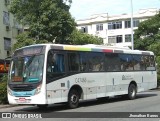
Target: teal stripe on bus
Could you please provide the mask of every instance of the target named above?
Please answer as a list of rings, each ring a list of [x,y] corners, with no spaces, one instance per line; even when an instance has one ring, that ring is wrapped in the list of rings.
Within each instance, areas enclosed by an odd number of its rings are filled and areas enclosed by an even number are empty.
[[[98,52],[103,52],[102,49],[92,48],[91,47],[91,51]]]

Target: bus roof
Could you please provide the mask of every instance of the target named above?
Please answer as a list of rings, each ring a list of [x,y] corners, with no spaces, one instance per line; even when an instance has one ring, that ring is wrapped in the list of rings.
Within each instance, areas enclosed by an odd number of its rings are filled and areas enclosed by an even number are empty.
[[[41,46],[47,46],[53,48],[51,49],[63,50],[78,51],[86,51],[101,52],[117,53],[122,53],[137,54],[152,55],[154,55],[154,53],[150,51],[133,50],[132,50],[127,47],[110,46],[102,45],[95,45],[91,44],[87,45],[73,45],[57,44],[33,44],[35,45],[26,46],[19,49],[23,49],[28,47]],[[17,50],[19,50],[18,48]]]

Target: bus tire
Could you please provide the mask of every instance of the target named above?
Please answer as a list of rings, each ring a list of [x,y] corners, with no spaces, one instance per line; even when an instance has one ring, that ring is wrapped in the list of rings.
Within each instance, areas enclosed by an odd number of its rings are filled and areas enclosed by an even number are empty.
[[[73,108],[71,109],[76,108],[77,108],[79,104],[79,96],[80,98],[78,91],[73,89],[69,92],[68,99],[68,104],[69,108]]]
[[[130,84],[128,90],[128,97],[131,101],[132,100],[136,98],[137,89],[136,91],[136,86],[134,84]]]
[[[36,106],[40,109],[44,109],[48,107],[48,104],[41,104],[43,105],[38,105]]]

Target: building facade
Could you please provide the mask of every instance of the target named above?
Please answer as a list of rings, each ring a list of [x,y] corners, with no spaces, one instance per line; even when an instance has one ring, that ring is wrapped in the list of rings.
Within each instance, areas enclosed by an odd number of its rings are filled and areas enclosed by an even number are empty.
[[[78,26],[77,25],[77,29],[81,30],[83,32],[103,38],[103,42],[104,44],[124,46],[131,46],[131,35],[132,31],[131,26],[131,15],[125,14],[113,16],[109,16],[106,12],[105,14],[100,14],[92,15],[90,18],[76,21]],[[140,22],[141,22],[150,18],[155,15],[159,12],[159,9],[153,8],[149,9],[140,9],[138,13],[134,14],[133,15],[133,30],[137,29]]]
[[[1,0],[0,5],[0,59],[4,59],[12,54],[12,47],[13,45],[16,41],[16,36],[20,33],[22,29],[21,29],[22,27],[18,24],[13,16],[9,11],[10,0]]]

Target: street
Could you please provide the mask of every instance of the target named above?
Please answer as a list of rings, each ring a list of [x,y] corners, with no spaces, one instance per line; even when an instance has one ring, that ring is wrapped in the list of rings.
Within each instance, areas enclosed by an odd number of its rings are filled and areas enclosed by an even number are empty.
[[[47,114],[47,116],[52,117],[52,118],[48,118],[48,120],[56,120],[58,121],[63,120],[65,121],[69,119],[70,120],[75,120],[74,118],[78,118],[77,120],[81,121],[81,120],[85,121],[94,120],[100,120],[102,121],[107,119],[103,118],[91,118],[92,117],[86,118],[85,119],[84,112],[89,112],[85,114],[91,115],[90,114],[90,112],[94,114],[94,112],[98,112],[97,115],[99,114],[103,117],[103,112],[108,112],[108,113],[115,112],[115,114],[120,115],[124,114],[127,112],[137,112],[137,114],[145,113],[143,112],[148,112],[151,114],[157,114],[152,112],[160,112],[160,91],[152,90],[151,91],[145,92],[144,92],[137,94],[137,98],[134,100],[128,100],[121,97],[117,97],[111,98],[105,101],[100,101],[94,100],[84,101],[80,103],[79,108],[73,109],[69,109],[64,105],[60,104],[50,105],[47,109],[43,110],[41,110],[34,106],[19,106],[7,108],[0,109],[0,112],[6,112],[25,113],[30,113]],[[108,120],[119,121],[134,120],[139,121],[143,120],[148,121],[160,121],[160,116],[159,114],[158,118],[126,118],[107,118]],[[71,116],[72,118],[65,118],[67,117],[69,113],[68,114],[64,112],[69,112],[73,113],[73,116]],[[53,118],[56,115],[62,115],[63,114],[62,118]],[[42,119],[29,119],[32,120],[44,120]],[[5,119],[5,121],[9,121],[11,119]],[[63,113],[59,113],[57,114],[57,112],[61,112]],[[83,112],[84,113],[79,113],[79,112]],[[116,113],[116,112],[120,112],[121,113]],[[13,119],[11,120],[15,120],[17,119]],[[93,117],[95,116],[93,115],[92,115]],[[102,113],[98,113],[101,112],[102,112]],[[75,112],[75,116],[74,114]]]

